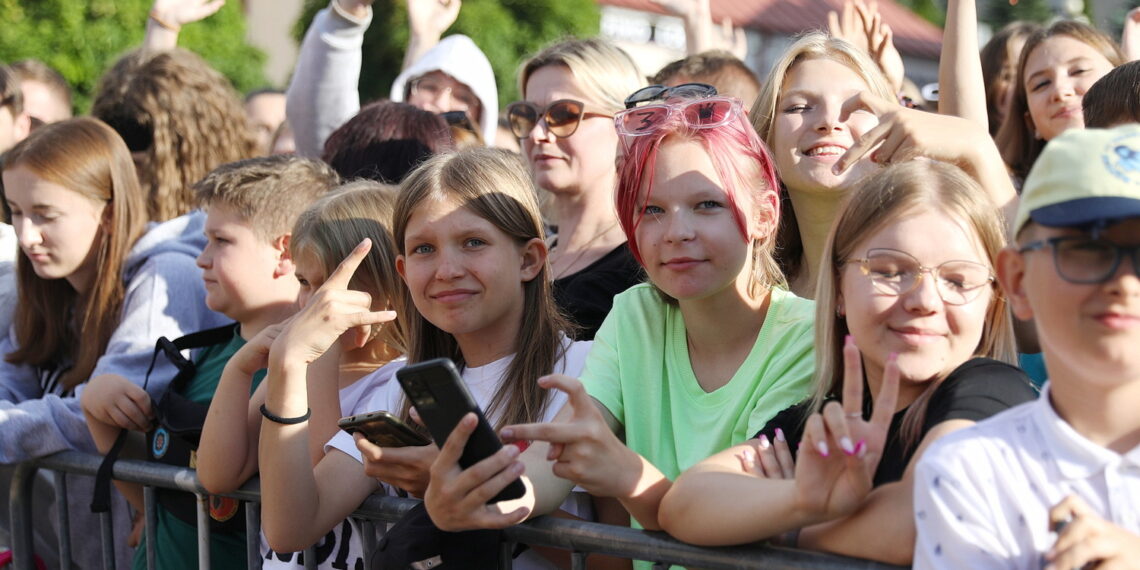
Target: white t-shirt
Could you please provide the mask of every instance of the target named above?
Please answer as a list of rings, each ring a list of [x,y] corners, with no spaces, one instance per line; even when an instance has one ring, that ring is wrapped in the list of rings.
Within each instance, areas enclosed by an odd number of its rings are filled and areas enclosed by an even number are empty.
[[[1085,501],[1098,515],[1132,533],[1140,534],[1140,446],[1120,455],[1088,440],[1057,415],[1050,403],[1047,385],[1038,400],[1016,407],[940,439],[927,450],[917,465],[914,502],[917,533],[914,569],[1009,568],[1036,570],[1044,566],[1044,555],[1053,545],[1057,536],[1050,531],[1048,511],[1068,495],[1075,494]]]
[[[342,521],[314,546],[317,568],[324,570],[341,570],[367,567],[360,535],[362,530],[359,522],[351,518]],[[339,391],[340,405],[343,417],[371,411],[367,403],[372,400],[389,385],[399,385],[392,380],[395,371],[406,365],[406,359],[402,357],[381,367]],[[277,553],[270,550],[263,532],[261,538],[261,553],[263,568],[282,569],[304,569],[304,559],[302,553]],[[348,442],[355,448],[352,438],[348,436]],[[337,435],[348,435],[341,430]]]
[[[483,409],[487,406],[513,358],[511,355],[482,366],[465,368],[461,375],[477,404]],[[404,394],[398,382],[393,381],[373,394],[373,399],[368,402],[359,413],[384,410],[397,414],[403,408]],[[555,365],[554,372],[578,378],[583,368],[592,341],[567,341],[568,345],[564,358]],[[585,492],[576,492],[571,494],[561,506],[562,510],[581,518],[593,519],[590,497]],[[333,448],[343,452],[363,463],[363,459],[351,435],[341,430],[326,445],[326,451]],[[526,570],[557,568],[535,552],[528,550],[514,560],[514,568]],[[547,422],[553,419],[567,401],[567,396],[561,391],[551,390],[549,394],[550,401],[541,420]],[[487,420],[493,424],[498,421],[498,417],[489,415]]]

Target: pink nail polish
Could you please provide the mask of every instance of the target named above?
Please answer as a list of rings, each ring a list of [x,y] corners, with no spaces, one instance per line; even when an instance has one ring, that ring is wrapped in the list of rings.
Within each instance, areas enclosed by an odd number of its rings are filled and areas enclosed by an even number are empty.
[[[856,445],[854,449],[854,455],[861,457],[865,455],[867,448],[865,440],[860,440]]]
[[[829,457],[829,448],[826,442],[822,442],[818,442],[816,446],[819,453],[822,457]]]
[[[784,433],[781,428],[777,428],[775,432],[776,440],[782,443],[786,443],[786,438]]]
[[[771,445],[770,441],[766,435],[761,435],[759,438],[759,444],[762,449],[769,449]]]
[[[851,456],[856,453],[856,449],[849,437],[843,436],[839,441],[841,449],[848,455]]]

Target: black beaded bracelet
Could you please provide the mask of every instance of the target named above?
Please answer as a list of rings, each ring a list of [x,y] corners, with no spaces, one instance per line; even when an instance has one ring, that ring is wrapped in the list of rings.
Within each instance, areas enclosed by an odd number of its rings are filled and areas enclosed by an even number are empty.
[[[275,415],[268,410],[265,404],[260,405],[260,413],[267,419],[273,422],[280,424],[290,425],[302,423],[308,420],[311,415],[311,408],[307,408],[307,411],[303,415],[291,418],[288,418]]]

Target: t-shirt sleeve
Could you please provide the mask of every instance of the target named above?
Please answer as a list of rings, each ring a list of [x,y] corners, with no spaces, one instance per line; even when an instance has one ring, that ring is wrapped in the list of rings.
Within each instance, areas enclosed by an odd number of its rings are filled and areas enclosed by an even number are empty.
[[[967,362],[951,373],[931,398],[925,422],[925,431],[942,422],[955,419],[960,419],[978,422],[1010,408],[1035,399],[1037,395],[1027,375],[1021,369],[996,360],[978,358]]]

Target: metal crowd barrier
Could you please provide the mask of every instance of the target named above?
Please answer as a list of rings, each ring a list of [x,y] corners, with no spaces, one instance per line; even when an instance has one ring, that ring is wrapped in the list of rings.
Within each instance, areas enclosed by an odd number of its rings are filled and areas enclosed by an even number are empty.
[[[679,542],[663,533],[595,523],[547,517],[541,517],[507,529],[502,551],[511,553],[515,542],[570,550],[573,570],[587,569],[587,555],[600,554],[654,562],[661,568],[677,565],[713,570],[754,568],[781,569],[888,569],[897,567],[864,560],[791,549],[759,545],[714,548],[698,547]],[[22,463],[17,469],[10,488],[13,561],[13,570],[34,570],[32,524],[31,486],[38,469],[54,470],[60,528],[59,553],[62,567],[70,564],[71,546],[67,529],[67,499],[63,472],[94,476],[101,462],[101,456],[70,451]],[[200,568],[209,569],[208,509],[206,492],[199,482],[194,470],[135,460],[120,460],[114,465],[113,478],[143,484],[146,507],[145,530],[148,544],[154,544],[156,512],[155,488],[177,489],[198,496],[198,547]],[[260,518],[258,485],[255,481],[226,496],[246,501],[247,556],[250,569],[261,568],[259,536]],[[352,516],[365,522],[394,522],[418,502],[413,499],[373,495]],[[104,513],[101,527],[105,570],[115,569],[110,513]],[[376,545],[365,542],[364,549],[367,560]],[[309,550],[305,566],[313,568],[315,558]],[[147,552],[148,568],[154,568],[154,554]],[[502,568],[511,568],[510,557],[505,555]],[[365,537],[375,537],[375,532],[364,532]]]

